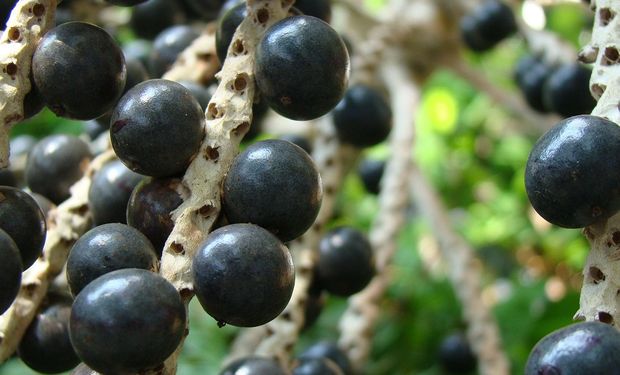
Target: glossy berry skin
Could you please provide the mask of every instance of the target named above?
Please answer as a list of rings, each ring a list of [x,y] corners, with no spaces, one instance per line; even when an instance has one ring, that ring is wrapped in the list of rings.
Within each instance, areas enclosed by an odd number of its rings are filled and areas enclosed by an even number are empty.
[[[346,92],[343,98],[338,104],[332,112],[333,116],[333,121],[339,138],[341,142],[351,144],[358,147],[366,147],[375,145],[385,140],[389,134],[392,126],[392,113],[389,105],[386,101],[382,94],[372,87],[362,84],[357,84],[350,87]]]
[[[326,233],[319,243],[319,259],[316,266],[317,281],[322,288],[332,294],[340,296],[350,296],[362,290],[370,281],[374,275],[374,267],[372,249],[370,244],[364,234],[351,227],[338,227]]]
[[[153,49],[151,53],[150,64],[150,72],[155,77],[161,77],[165,72],[169,70],[172,65],[176,60],[179,54],[189,46],[200,34],[191,27],[186,25],[176,25],[165,29],[156,37],[153,43]]]
[[[99,225],[107,223],[126,223],[126,212],[129,199],[135,187],[145,177],[130,170],[120,160],[115,160],[106,164],[94,175],[88,195],[89,206],[91,210],[94,225]]]
[[[70,187],[82,177],[87,166],[92,157],[91,152],[86,142],[75,136],[59,134],[48,136],[37,143],[29,154],[25,171],[26,183],[31,190],[48,198],[57,205],[70,196]]]
[[[38,89],[48,106],[56,115],[73,119],[90,120],[100,116],[113,107],[124,89],[126,78],[126,68],[123,54],[120,48],[106,31],[97,26],[81,22],[68,22],[53,28],[43,36],[33,55],[32,66],[33,78]]]
[[[300,359],[315,358],[326,358],[332,361],[340,368],[345,375],[353,375],[353,367],[348,357],[334,342],[328,341],[319,341],[306,349],[299,357]]]
[[[53,304],[37,314],[27,329],[18,347],[18,355],[27,366],[36,371],[44,373],[58,373],[71,370],[80,362],[71,344],[69,336],[69,321],[71,310],[71,304]]]
[[[12,303],[17,295],[21,284],[22,266],[19,250],[15,242],[4,230],[0,229],[0,259],[3,259],[0,263],[0,285],[3,285],[0,289],[0,314],[4,313]]]
[[[71,250],[67,262],[66,271],[68,284],[73,295],[78,295],[83,288],[98,277],[116,270],[130,268],[138,268],[152,271],[156,271],[158,267],[158,261],[155,250],[149,240],[136,229],[120,223],[111,223],[98,226],[87,232],[76,241]]]
[[[173,176],[183,173],[198,150],[204,136],[204,126],[205,118],[201,107],[189,90],[176,82],[160,79],[153,79],[138,84],[123,96],[112,113],[110,133],[112,145],[120,160],[129,168],[137,173],[157,177]]]
[[[529,106],[535,110],[542,113],[549,112],[549,108],[545,104],[543,93],[546,81],[552,73],[552,68],[547,65],[542,61],[531,56],[526,56],[519,60],[515,73],[517,84],[525,99]]]
[[[346,47],[337,32],[326,23],[317,18],[304,15],[289,17],[279,21],[270,27],[257,47],[255,72],[257,85],[263,97],[277,113],[294,120],[308,120],[320,117],[333,109],[343,96],[348,83],[349,71],[349,57]]]
[[[383,176],[386,164],[385,161],[381,160],[365,159],[360,164],[357,171],[360,178],[366,191],[374,195],[378,195],[380,191],[380,183]]]
[[[232,362],[221,371],[218,375],[287,375],[287,372],[284,371],[277,362],[272,359],[261,357],[244,357]]]
[[[526,364],[525,375],[556,374],[567,375],[590,374],[619,374],[620,358],[616,355],[620,346],[620,333],[612,326],[598,322],[581,322],[563,328],[553,332],[541,339],[531,351]]]
[[[223,184],[223,209],[230,223],[251,223],[259,225],[275,234],[284,242],[289,241],[303,234],[313,223],[318,213],[322,199],[322,188],[320,176],[311,158],[299,147],[289,142],[280,140],[267,140],[252,144],[234,159]]]
[[[160,259],[166,240],[175,226],[170,213],[174,210],[182,203],[182,199],[178,193],[177,190],[181,184],[181,180],[177,178],[172,178],[168,179],[151,179],[145,180],[136,186],[130,197],[127,207],[127,224],[137,229],[151,241]]]
[[[492,48],[505,38],[516,32],[517,26],[514,15],[510,7],[500,0],[488,0],[481,4],[471,13],[463,17],[460,24],[461,34],[465,45],[472,50],[478,52],[486,51]]]
[[[344,375],[344,372],[331,360],[327,358],[308,358],[299,359],[292,370],[292,375]]]
[[[557,68],[548,78],[543,89],[543,98],[547,107],[564,117],[568,117],[583,114],[589,114],[595,106],[596,103],[589,90],[589,82],[592,71],[588,68],[579,64],[569,64]]]
[[[235,326],[250,327],[261,325],[272,320],[283,311],[291,297],[295,280],[292,258],[287,248],[273,235],[261,227],[251,224],[232,224],[213,231],[199,248],[193,260],[192,270],[196,295],[205,311],[221,324],[230,324]]]
[[[584,227],[611,216],[620,208],[620,176],[617,172],[620,168],[620,127],[611,121],[591,115],[581,115],[562,120],[538,140],[531,151],[526,165],[525,176],[525,186],[528,197],[535,210],[548,221],[561,227],[572,228]]]
[[[18,247],[21,258],[21,263],[24,270],[31,266],[40,255],[42,251],[46,236],[46,224],[44,215],[36,201],[27,193],[16,188],[4,186],[0,186],[0,229],[4,230],[13,240]]]
[[[455,374],[465,374],[473,372],[476,368],[477,364],[477,359],[472,351],[468,341],[464,334],[460,333],[455,333],[443,339],[440,345],[438,356],[439,363],[448,373]]]
[[[74,301],[70,319],[70,338],[76,352],[85,364],[94,370],[105,374],[134,373],[158,366],[162,362],[175,350],[184,334],[186,319],[186,311],[178,292],[170,283],[158,274],[140,269],[123,269],[108,273],[98,278],[84,288]]]

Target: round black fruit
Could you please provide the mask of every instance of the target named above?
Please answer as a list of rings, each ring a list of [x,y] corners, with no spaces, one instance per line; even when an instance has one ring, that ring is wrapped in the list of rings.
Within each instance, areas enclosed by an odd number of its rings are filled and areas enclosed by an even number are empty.
[[[44,214],[34,198],[27,193],[16,188],[4,186],[0,186],[0,229],[4,230],[12,239],[18,247],[21,258],[21,264],[24,270],[31,266],[40,255],[43,248],[46,236],[46,224]]]
[[[562,66],[555,70],[548,78],[543,89],[543,98],[547,107],[564,117],[568,117],[577,115],[590,113],[596,105],[596,103],[590,92],[589,85],[591,70],[584,66],[576,63]]]
[[[299,147],[289,142],[280,140],[266,140],[251,145],[234,159],[223,184],[223,209],[229,221],[233,223],[254,223],[274,233],[283,241],[289,241],[303,234],[313,223],[318,213],[322,199],[322,188],[320,176],[311,158]]]
[[[93,119],[100,116],[110,109],[121,95],[126,82],[126,69],[123,53],[110,35],[100,27],[82,22],[68,22],[54,28],[45,34],[39,43],[33,56],[32,67],[34,81],[41,95],[50,109],[59,116],[84,120]]]
[[[126,213],[128,202],[133,191],[136,185],[145,177],[130,170],[120,160],[115,160],[105,164],[94,176],[88,194],[89,205],[93,219],[94,225],[99,225],[107,223],[126,223]]]
[[[186,19],[179,0],[150,0],[132,8],[132,12],[130,20],[130,26],[138,38],[151,39],[155,38],[159,33],[168,27],[182,22]]]
[[[386,101],[382,94],[372,87],[362,84],[356,84],[348,89],[343,98],[338,104],[333,111],[333,119],[339,139],[344,143],[348,143],[358,147],[366,147],[378,144],[386,139],[390,132],[392,125],[392,113],[389,105]]]
[[[18,355],[27,366],[36,371],[44,373],[58,373],[71,370],[80,362],[71,344],[69,336],[69,322],[71,310],[71,304],[53,304],[37,314],[27,329],[18,347]]]
[[[232,362],[221,371],[218,375],[286,375],[287,373],[275,360],[263,357],[244,357]]]
[[[224,63],[228,50],[230,44],[236,30],[247,14],[247,8],[245,2],[240,2],[224,13],[219,19],[216,31],[216,52],[219,59],[222,64]]]
[[[256,82],[263,97],[277,113],[294,120],[310,120],[321,116],[333,109],[343,96],[348,83],[349,71],[349,56],[345,45],[338,33],[326,23],[317,18],[309,16],[292,16],[277,22],[267,30],[256,51]]]
[[[538,140],[530,153],[525,169],[525,185],[528,197],[535,210],[548,221],[561,227],[572,228],[584,227],[611,216],[620,208],[620,176],[617,172],[620,168],[620,126],[599,116],[581,115],[562,120]]]
[[[3,259],[0,263],[0,285],[3,285],[0,289],[0,314],[4,313],[12,303],[17,295],[21,284],[22,264],[18,247],[13,240],[4,230],[0,229],[0,259]]]
[[[346,353],[333,342],[329,341],[319,341],[306,349],[299,357],[300,359],[315,358],[326,358],[332,361],[340,368],[345,375],[353,375],[353,367]]]
[[[529,106],[535,110],[544,113],[549,111],[545,103],[543,94],[546,81],[552,73],[552,68],[542,61],[531,56],[526,56],[519,60],[515,73],[517,84],[525,99]]]
[[[364,159],[360,164],[357,171],[360,178],[366,191],[372,194],[377,195],[379,194],[381,186],[380,187],[381,180],[383,176],[386,164],[386,162],[382,160],[368,159]]]
[[[350,296],[362,290],[371,280],[375,272],[373,255],[371,245],[364,234],[351,227],[338,227],[328,232],[321,240],[319,246],[319,257],[316,267],[316,275],[318,284],[327,291],[337,296]]]
[[[156,271],[158,267],[158,261],[155,250],[150,242],[144,235],[134,228],[121,223],[110,223],[95,227],[79,238],[73,246],[68,257],[66,269],[67,279],[71,292],[75,296],[87,285],[97,278],[105,274],[119,269],[134,268]]]
[[[153,45],[150,62],[150,72],[155,77],[161,77],[173,64],[176,60],[179,54],[189,46],[200,34],[188,25],[176,25],[165,29],[155,38]]]
[[[471,50],[479,52],[491,49],[501,41],[512,34],[517,31],[517,24],[513,13],[510,7],[501,0],[488,0],[475,8],[473,12],[463,17],[460,24],[461,34],[464,42]]]
[[[123,269],[108,273],[96,279],[84,288],[76,298],[73,304],[69,325],[71,342],[82,361],[94,370],[105,374],[134,373],[150,369],[159,365],[171,354],[179,344],[185,330],[186,318],[186,310],[178,292],[170,283],[158,274],[143,269]]]
[[[449,373],[458,374],[465,374],[473,372],[477,365],[477,360],[471,348],[467,339],[463,333],[454,333],[443,339],[440,345],[438,356],[440,365]]]
[[[37,143],[29,154],[25,171],[26,183],[31,190],[44,196],[57,205],[70,197],[70,187],[82,177],[92,156],[91,152],[86,142],[75,136],[60,134],[48,136]]]
[[[272,320],[283,311],[291,297],[295,279],[292,258],[287,248],[273,235],[261,227],[251,224],[233,224],[218,229],[210,234],[207,239],[198,249],[192,266],[196,296],[207,313],[216,319],[218,323],[246,327],[262,325]]]
[[[135,172],[149,176],[164,177],[183,173],[198,150],[204,136],[204,127],[205,117],[199,104],[188,89],[176,82],[160,79],[154,79],[140,83],[126,93],[121,99],[112,114],[110,130],[112,145],[117,155],[125,165]]]
[[[151,241],[160,259],[166,241],[174,226],[171,214],[183,201],[177,190],[181,184],[181,180],[177,178],[170,178],[168,179],[149,179],[145,180],[136,186],[130,197],[127,207],[127,224],[137,229]]]
[[[617,374],[620,367],[620,358],[616,355],[620,347],[620,333],[612,326],[598,322],[582,322],[554,331],[539,341],[531,351],[526,364],[525,375],[556,374]]]
[[[302,358],[295,364],[292,370],[292,375],[344,375],[344,372],[331,360],[327,358]]]

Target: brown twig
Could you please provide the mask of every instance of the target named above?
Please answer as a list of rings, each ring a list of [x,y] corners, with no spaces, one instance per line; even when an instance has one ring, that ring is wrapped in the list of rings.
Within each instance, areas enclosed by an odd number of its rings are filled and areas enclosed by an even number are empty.
[[[379,210],[373,222],[369,238],[375,254],[376,275],[368,286],[363,291],[349,298],[348,307],[340,320],[340,335],[339,346],[345,350],[355,367],[361,370],[369,355],[373,339],[373,330],[380,313],[379,303],[389,285],[390,277],[387,269],[397,248],[397,237],[405,221],[405,213],[409,198],[408,188],[414,133],[413,119],[418,106],[420,93],[409,77],[407,70],[399,63],[401,56],[393,56],[383,63],[382,73],[390,94],[394,116],[394,126],[390,139],[390,148],[392,154],[386,166],[385,176],[382,180],[382,187],[379,197]]]

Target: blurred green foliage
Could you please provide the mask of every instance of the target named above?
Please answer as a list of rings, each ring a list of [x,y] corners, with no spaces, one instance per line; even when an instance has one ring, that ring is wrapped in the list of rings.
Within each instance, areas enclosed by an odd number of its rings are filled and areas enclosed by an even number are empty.
[[[579,273],[589,246],[578,231],[537,225],[526,196],[523,184],[524,165],[537,136],[526,135],[523,125],[451,72],[439,70],[424,85],[420,109],[415,119],[417,141],[412,154],[448,206],[456,229],[477,251],[484,266],[485,293],[493,296],[494,310],[514,374],[521,373],[530,348],[544,335],[569,323],[578,306]],[[411,206],[408,221],[398,240],[399,249],[391,269],[393,282],[381,306],[383,312],[373,338],[373,351],[365,373],[369,375],[443,374],[435,358],[442,338],[452,332],[466,328],[459,303],[443,268],[430,266],[428,255],[434,241],[424,218]],[[238,329],[228,326],[221,328],[194,301],[190,306],[190,331],[179,364],[179,375],[207,375],[216,373]],[[346,224],[365,230],[369,229],[379,205],[375,196],[366,195],[358,177],[352,174],[347,177],[338,200],[337,214],[331,226]],[[513,38],[491,52],[480,55],[468,55],[470,62],[496,84],[519,95],[512,80],[512,69],[516,61],[527,49],[521,40]],[[580,31],[589,23],[582,6],[567,5],[547,9],[548,27],[573,43],[578,43]],[[302,335],[295,351],[300,351],[318,339],[337,339],[339,317],[346,306],[346,300],[332,297],[317,323]],[[80,122],[61,120],[47,110],[33,119],[14,128],[12,134],[31,134],[38,137],[57,132],[79,133],[83,127]],[[35,374],[15,358],[0,367],[0,375],[19,374]],[[382,158],[389,156],[389,149],[382,144],[366,152],[369,157]],[[558,293],[550,292],[551,281],[559,281],[566,288]],[[366,0],[369,9],[379,9],[385,0]]]

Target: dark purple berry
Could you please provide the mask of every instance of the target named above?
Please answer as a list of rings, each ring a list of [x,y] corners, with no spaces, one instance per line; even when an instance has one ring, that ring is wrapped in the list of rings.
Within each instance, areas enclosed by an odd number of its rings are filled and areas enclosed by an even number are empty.
[[[31,266],[40,255],[43,248],[46,236],[46,224],[44,215],[36,201],[27,193],[16,188],[4,186],[0,186],[0,229],[3,229],[13,240],[18,247],[21,258],[21,263],[24,270]]]
[[[375,145],[385,140],[389,134],[392,126],[392,113],[389,105],[382,94],[372,87],[362,84],[356,84],[347,90],[343,98],[338,104],[332,112],[334,124],[339,138],[343,143],[348,143],[358,147],[366,147]]]
[[[620,374],[620,358],[616,355],[620,347],[620,333],[612,326],[598,322],[582,322],[568,326],[553,332],[541,339],[531,351],[526,364],[525,375],[560,375],[583,374]]]
[[[130,25],[137,37],[150,40],[155,38],[161,32],[165,29],[173,25],[181,23],[185,20],[185,16],[179,0],[150,0],[132,8],[132,12],[130,20]]]
[[[386,162],[382,160],[364,159],[360,164],[357,171],[360,178],[366,191],[374,195],[378,195],[380,191],[380,184],[385,170]]]
[[[300,359],[313,358],[326,358],[332,361],[340,368],[345,375],[352,375],[354,371],[351,363],[345,352],[337,346],[334,342],[328,341],[319,341],[306,349],[299,357]]]
[[[528,197],[535,210],[548,221],[561,227],[574,228],[584,227],[611,216],[620,208],[620,176],[617,172],[620,168],[620,128],[617,124],[600,117],[588,115],[580,115],[563,120],[541,137],[536,143],[530,153],[525,169],[525,185]]]
[[[69,336],[69,321],[71,310],[71,305],[67,303],[53,304],[37,314],[27,329],[18,347],[18,355],[27,366],[36,371],[44,373],[59,373],[73,369],[80,361],[75,352],[71,344]]]
[[[245,357],[234,361],[224,368],[218,375],[286,375],[287,373],[275,360],[263,357]]]
[[[127,206],[127,224],[137,229],[145,235],[152,243],[159,257],[161,257],[164,245],[174,226],[171,214],[183,201],[177,190],[181,184],[181,180],[177,178],[171,178],[169,179],[149,179],[138,184],[132,193]]]
[[[143,269],[123,269],[108,273],[96,279],[84,288],[74,301],[70,319],[70,338],[76,352],[82,361],[92,369],[105,374],[134,373],[154,368],[159,365],[176,349],[184,334],[186,322],[186,310],[178,292],[170,283],[158,274]]]
[[[295,364],[292,370],[292,375],[344,375],[344,373],[337,364],[336,364],[331,360],[327,358],[316,358],[306,357],[298,360]]]
[[[335,295],[342,296],[350,296],[362,290],[371,280],[375,272],[373,255],[371,246],[365,235],[354,228],[346,227],[338,227],[328,232],[321,240],[319,246],[319,257],[316,267],[316,275],[318,284],[325,290]]]
[[[92,157],[89,147],[84,141],[75,136],[59,134],[49,136],[43,139],[36,144],[29,154],[25,171],[26,183],[31,190],[48,198],[57,205],[70,196],[70,187],[82,177]]]
[[[323,21],[312,16],[292,16],[277,22],[267,30],[256,51],[256,82],[262,96],[277,113],[294,120],[310,120],[321,116],[333,109],[343,96],[348,83],[349,69],[349,57],[344,43],[336,31]]]
[[[230,324],[235,326],[250,327],[261,325],[272,320],[283,311],[290,299],[294,285],[294,268],[289,250],[272,234],[260,227],[252,224],[232,224],[218,229],[211,233],[199,248],[194,258],[192,268],[196,295],[205,311],[221,324]]]
[[[543,89],[543,96],[547,107],[564,117],[568,117],[583,114],[588,114],[595,108],[596,103],[590,92],[589,85],[591,70],[584,66],[576,63],[564,65],[556,69],[548,78]]]
[[[313,223],[318,213],[322,199],[322,188],[320,176],[312,160],[305,151],[290,142],[279,140],[266,140],[251,145],[234,159],[223,184],[223,209],[229,221],[233,223],[254,223],[274,233],[283,241],[289,241],[303,234]]]
[[[464,334],[460,333],[455,333],[443,339],[440,345],[438,356],[440,365],[449,373],[454,374],[465,374],[473,372],[476,369],[477,361],[476,357],[472,351],[468,341]]]
[[[22,264],[19,250],[15,242],[4,230],[0,229],[0,259],[2,260],[0,263],[0,291],[0,314],[4,313],[13,302],[19,291],[22,273]]]
[[[83,288],[98,277],[116,270],[130,268],[137,268],[154,271],[158,269],[158,262],[155,250],[149,240],[136,229],[120,223],[111,223],[98,226],[87,232],[77,240],[70,251],[66,266],[67,280],[73,296],[78,295]]]
[[[165,29],[155,38],[153,45],[153,49],[151,53],[150,66],[150,72],[155,77],[161,77],[167,71],[168,71],[179,55],[185,49],[199,36],[198,32],[188,25],[176,25]]]
[[[310,155],[312,152],[312,144],[309,139],[302,135],[298,134],[284,134],[279,137],[280,140],[282,140],[290,142],[298,146],[308,153]]]
[[[122,97],[112,115],[110,133],[113,148],[121,161],[134,172],[155,177],[163,177],[177,175],[183,173],[198,150],[204,136],[205,116],[199,104],[188,89],[176,82],[160,79],[153,79],[138,84]]]
[[[94,176],[89,190],[88,197],[89,205],[93,218],[94,225],[99,225],[107,223],[126,223],[126,212],[129,199],[136,185],[145,177],[130,170],[120,160],[114,160],[103,166]]]
[[[467,47],[474,51],[479,52],[488,50],[492,48],[504,39],[516,32],[517,28],[515,17],[510,7],[500,0],[488,0],[481,4],[471,13],[462,18],[460,25],[462,37]]]
[[[126,78],[126,67],[122,52],[112,37],[104,30],[97,26],[81,22],[70,22],[58,26],[47,32],[40,41],[33,56],[32,67],[34,82],[49,108],[59,116],[84,120],[93,119],[105,113],[115,104],[124,89]]]

